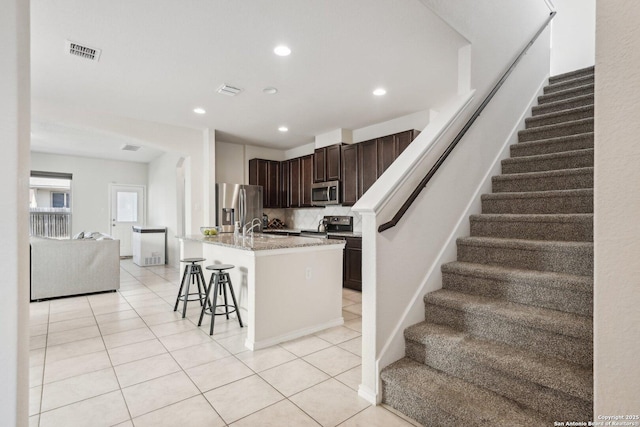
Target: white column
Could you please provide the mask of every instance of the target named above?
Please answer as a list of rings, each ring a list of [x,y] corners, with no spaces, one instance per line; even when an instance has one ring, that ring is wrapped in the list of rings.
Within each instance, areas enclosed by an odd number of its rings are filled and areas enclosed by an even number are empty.
[[[28,373],[29,271],[28,219],[28,197],[30,126],[30,68],[29,1],[7,0],[2,2],[0,17],[0,77],[0,142],[2,149],[0,160],[0,181],[3,187],[0,203],[0,234],[2,241],[0,248],[0,270],[3,276],[0,303],[0,360],[2,364],[0,371],[0,426],[26,426],[28,422]]]
[[[640,148],[638,140],[640,133],[640,29],[638,25],[640,18],[640,3],[632,1],[597,0],[596,42],[595,117],[594,247],[595,251],[594,293],[594,421],[598,421],[598,415],[636,415],[640,413],[640,319]]]

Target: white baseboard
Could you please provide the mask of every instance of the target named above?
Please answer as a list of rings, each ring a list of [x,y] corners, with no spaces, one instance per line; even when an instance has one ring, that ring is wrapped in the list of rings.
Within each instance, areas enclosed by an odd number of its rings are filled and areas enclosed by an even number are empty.
[[[343,325],[344,321],[343,316],[330,321],[311,327],[300,329],[281,335],[258,341],[251,342],[248,337],[245,341],[245,347],[253,351],[265,348],[284,342],[288,341],[308,335],[309,335],[322,330],[333,327]]]

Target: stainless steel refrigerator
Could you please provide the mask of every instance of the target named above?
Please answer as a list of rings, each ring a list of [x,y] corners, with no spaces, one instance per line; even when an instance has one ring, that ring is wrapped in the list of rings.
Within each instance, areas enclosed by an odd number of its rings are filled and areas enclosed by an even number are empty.
[[[216,225],[221,227],[221,232],[233,232],[235,222],[239,220],[241,227],[257,218],[260,220],[260,226],[253,231],[262,231],[263,197],[263,186],[222,183],[216,185]]]

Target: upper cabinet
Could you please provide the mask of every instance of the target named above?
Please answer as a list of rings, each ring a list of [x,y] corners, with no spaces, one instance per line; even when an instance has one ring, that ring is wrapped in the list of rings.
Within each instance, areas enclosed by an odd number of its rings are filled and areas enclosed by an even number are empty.
[[[251,159],[249,162],[249,185],[259,185],[263,187],[263,208],[277,208],[281,207],[280,198],[280,162],[261,159]]]
[[[320,182],[340,180],[341,176],[341,144],[337,144],[330,146],[316,149],[313,156],[314,160],[314,177],[313,182]]]
[[[337,144],[315,150],[314,154],[300,157],[281,162],[261,159],[253,159],[249,161],[249,184],[264,186],[264,208],[273,208],[312,207],[311,191],[313,182],[341,181],[341,204],[346,205],[353,205],[397,158],[418,135],[420,131],[411,130],[355,144]]]

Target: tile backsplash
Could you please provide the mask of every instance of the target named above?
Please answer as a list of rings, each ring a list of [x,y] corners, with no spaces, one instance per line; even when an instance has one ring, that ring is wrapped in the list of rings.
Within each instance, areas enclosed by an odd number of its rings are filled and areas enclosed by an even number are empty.
[[[265,209],[264,212],[268,215],[269,219],[278,218],[286,224],[286,228],[295,229],[316,229],[321,219],[325,216],[339,215],[342,216],[353,216],[353,221],[354,231],[358,232],[362,232],[362,224],[361,217],[358,213],[354,212],[347,206],[334,205],[330,206],[317,208],[302,208],[280,209]]]

